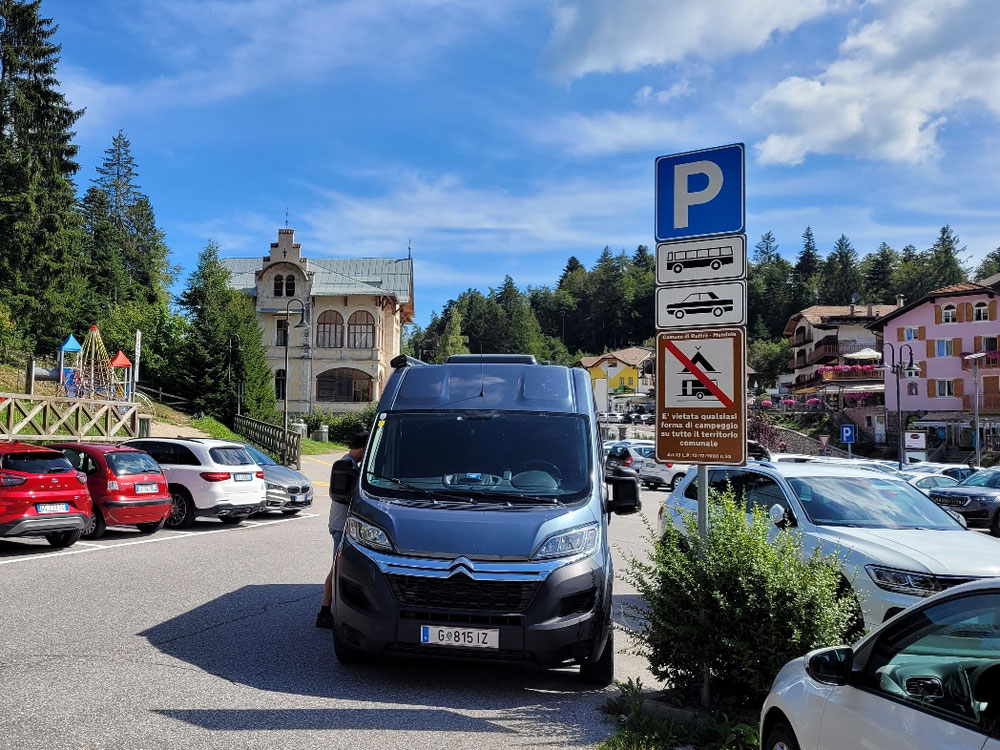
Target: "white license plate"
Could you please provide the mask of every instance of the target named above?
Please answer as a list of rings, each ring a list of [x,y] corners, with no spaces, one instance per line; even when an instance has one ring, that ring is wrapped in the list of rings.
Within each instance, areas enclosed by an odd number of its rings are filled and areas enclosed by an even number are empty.
[[[138,494],[150,494],[158,492],[158,484],[154,483],[139,483],[135,485],[135,492]]]
[[[422,625],[421,630],[421,643],[425,645],[452,646],[476,648],[499,649],[499,629],[478,629],[447,627],[428,625]]]
[[[253,473],[234,473],[234,481],[250,481],[253,477]]]
[[[39,514],[47,514],[65,512],[69,511],[69,503],[42,503],[40,504],[36,504],[36,509]]]

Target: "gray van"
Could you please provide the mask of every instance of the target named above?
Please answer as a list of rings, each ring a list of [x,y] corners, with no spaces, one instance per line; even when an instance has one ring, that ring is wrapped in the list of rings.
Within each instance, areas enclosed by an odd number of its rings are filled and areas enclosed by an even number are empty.
[[[349,460],[336,463],[331,476],[331,496],[350,505],[350,515],[336,564],[334,645],[338,661],[353,664],[372,656],[392,653],[538,663],[545,668],[579,663],[583,680],[606,686],[613,679],[614,653],[612,619],[613,562],[606,535],[610,516],[639,510],[638,477],[626,468],[607,480],[613,489],[609,497],[603,474],[601,444],[589,374],[585,370],[542,364],[526,355],[458,355],[437,366],[398,356],[379,405],[363,464],[355,470]]]

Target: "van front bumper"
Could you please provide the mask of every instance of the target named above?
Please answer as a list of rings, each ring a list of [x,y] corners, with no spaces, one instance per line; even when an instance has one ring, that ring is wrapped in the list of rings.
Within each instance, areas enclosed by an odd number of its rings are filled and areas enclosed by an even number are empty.
[[[339,636],[350,646],[370,654],[398,653],[454,658],[536,662],[545,668],[592,661],[600,657],[610,630],[610,602],[613,574],[607,549],[583,558],[566,561],[491,563],[462,559],[447,561],[385,555],[360,547],[345,536],[336,564],[335,623]],[[497,649],[443,646],[421,643],[421,625],[498,630]]]

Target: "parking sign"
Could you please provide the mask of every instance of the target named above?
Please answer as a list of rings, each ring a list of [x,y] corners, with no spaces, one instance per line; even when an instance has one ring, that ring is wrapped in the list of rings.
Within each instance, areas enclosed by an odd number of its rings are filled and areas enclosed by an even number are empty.
[[[658,157],[655,163],[655,233],[657,242],[712,235],[740,233],[744,232],[744,145],[740,143],[708,149]]]
[[[840,426],[841,440],[841,444],[851,444],[855,443],[856,429],[855,425],[851,424],[844,424]]]

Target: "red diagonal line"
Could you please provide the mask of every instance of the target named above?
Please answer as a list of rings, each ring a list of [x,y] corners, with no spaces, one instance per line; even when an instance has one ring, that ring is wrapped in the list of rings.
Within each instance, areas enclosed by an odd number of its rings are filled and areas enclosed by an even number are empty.
[[[666,348],[678,359],[681,364],[704,385],[708,388],[711,393],[727,408],[734,408],[734,404],[732,400],[712,382],[710,378],[679,350],[672,341],[667,340],[665,343]]]

